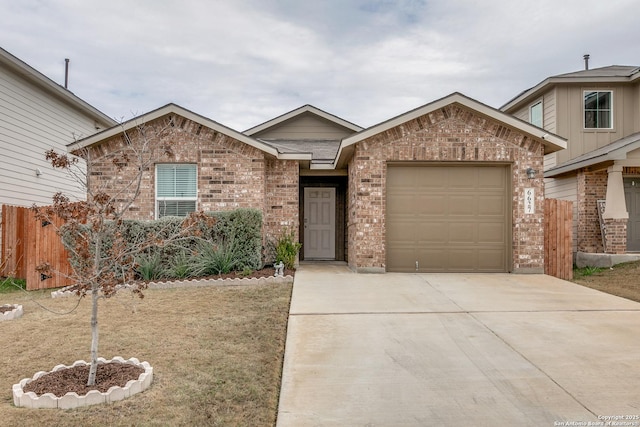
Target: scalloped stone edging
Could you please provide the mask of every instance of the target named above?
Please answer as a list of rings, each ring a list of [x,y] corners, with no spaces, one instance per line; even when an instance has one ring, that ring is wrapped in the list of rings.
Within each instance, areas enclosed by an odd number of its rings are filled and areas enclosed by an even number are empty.
[[[1,306],[4,307],[13,307],[13,309],[2,313],[0,313],[0,321],[11,320],[17,319],[23,315],[23,307],[22,305],[14,304],[5,304]]]
[[[125,399],[149,388],[153,379],[153,369],[148,362],[140,362],[135,358],[126,359],[117,356],[110,360],[98,357],[98,363],[104,363],[117,362],[131,364],[144,368],[145,372],[141,373],[137,380],[128,381],[125,387],[113,386],[105,394],[97,390],[92,390],[81,396],[74,392],[70,392],[61,397],[57,397],[51,393],[46,393],[40,396],[33,392],[24,393],[23,389],[26,384],[50,372],[40,371],[31,378],[22,379],[19,383],[13,385],[13,401],[15,406],[30,408],[47,408],[70,409],[98,404],[110,403]],[[78,360],[70,366],[62,365],[56,365],[51,372],[82,365],[89,365],[83,360]]]
[[[260,284],[277,284],[292,283],[294,278],[290,275],[284,276],[273,276],[257,278],[241,278],[213,279],[209,278],[205,279],[174,280],[154,282],[148,284],[148,289],[159,289],[180,288],[195,287],[218,286],[230,286]],[[55,298],[66,297],[76,295],[72,285],[52,292],[50,297]],[[132,285],[124,285],[125,288],[130,288]]]

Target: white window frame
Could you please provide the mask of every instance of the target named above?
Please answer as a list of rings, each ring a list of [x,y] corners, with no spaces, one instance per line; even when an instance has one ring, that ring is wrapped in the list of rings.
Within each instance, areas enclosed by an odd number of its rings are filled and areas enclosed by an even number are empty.
[[[602,90],[598,89],[583,90],[582,105],[582,114],[583,130],[587,131],[608,130],[612,130],[614,127],[614,95],[613,90],[609,89]],[[609,123],[609,127],[586,127],[586,111],[585,98],[587,93],[605,93],[605,92],[610,94]],[[595,112],[601,111],[605,111],[596,109]]]
[[[194,212],[198,207],[198,169],[196,164],[190,163],[161,163],[155,165],[155,193],[154,202],[155,218],[158,219],[167,215],[160,215],[159,202],[166,201],[194,201]],[[193,167],[195,171],[195,184],[196,186],[194,196],[189,195],[184,197],[177,196],[171,197],[159,197],[158,194],[159,187],[158,182],[158,175],[159,177],[158,169],[165,167],[178,167],[181,166],[186,166]]]
[[[544,124],[544,111],[543,100],[541,99],[533,103],[529,108],[529,123],[533,125],[538,127],[543,128]],[[533,122],[533,109],[538,106],[540,107],[540,124],[537,124]]]

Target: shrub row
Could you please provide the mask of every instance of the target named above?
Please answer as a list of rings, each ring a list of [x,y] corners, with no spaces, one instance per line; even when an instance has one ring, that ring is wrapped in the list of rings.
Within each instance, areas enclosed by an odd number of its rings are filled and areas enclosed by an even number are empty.
[[[256,209],[239,209],[231,211],[206,213],[215,221],[201,221],[191,226],[189,234],[176,239],[185,226],[185,218],[167,217],[155,221],[127,220],[118,225],[103,243],[105,250],[112,247],[116,233],[120,234],[128,249],[135,253],[139,276],[143,279],[148,280],[172,277],[179,278],[194,277],[225,273],[232,270],[257,270],[263,267],[261,252],[262,244],[261,232],[262,226],[262,213]],[[63,230],[63,240],[68,248],[72,248],[76,238]],[[75,266],[81,261],[70,252],[70,262]],[[168,244],[148,245],[150,241],[162,243],[168,241]],[[141,246],[149,246],[141,251],[135,250]]]

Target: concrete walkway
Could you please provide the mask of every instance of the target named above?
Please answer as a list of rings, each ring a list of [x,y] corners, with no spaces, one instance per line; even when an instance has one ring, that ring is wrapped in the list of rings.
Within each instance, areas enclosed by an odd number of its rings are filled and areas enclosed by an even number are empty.
[[[640,304],[543,275],[480,274],[403,274],[365,275],[351,273],[345,266],[325,265],[304,265],[295,274],[277,426],[538,426],[583,425],[614,420],[602,417],[626,416],[632,419],[617,419],[640,427]]]

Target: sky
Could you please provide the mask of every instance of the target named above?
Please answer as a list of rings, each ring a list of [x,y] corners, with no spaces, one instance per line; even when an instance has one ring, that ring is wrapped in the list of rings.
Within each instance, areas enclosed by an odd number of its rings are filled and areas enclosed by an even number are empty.
[[[610,65],[640,65],[640,44],[636,40],[638,0],[269,0],[0,0],[0,46],[59,84],[64,84],[65,58],[69,58],[69,90],[117,121],[127,120],[172,102],[241,132],[308,103],[365,128],[458,91],[497,109],[522,91],[554,75],[584,69],[583,54],[590,54],[590,69]]]

